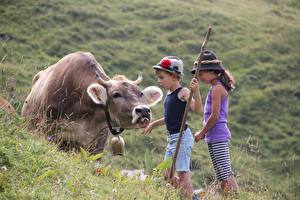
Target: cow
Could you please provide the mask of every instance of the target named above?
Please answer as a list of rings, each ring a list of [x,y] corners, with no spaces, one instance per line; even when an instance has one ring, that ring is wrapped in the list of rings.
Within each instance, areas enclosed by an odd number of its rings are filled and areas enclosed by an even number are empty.
[[[134,81],[129,80],[123,75],[118,75],[112,78],[106,75],[102,67],[91,53],[87,52],[75,52],[65,56],[56,63],[48,68],[37,73],[32,80],[32,88],[26,99],[22,108],[21,115],[28,121],[28,130],[39,130],[36,132],[43,132],[47,137],[56,142],[62,147],[67,144],[74,144],[70,146],[82,147],[93,154],[102,152],[110,132],[114,134],[120,134],[123,129],[143,128],[148,125],[152,118],[151,107],[157,103],[162,99],[162,90],[155,86],[148,87],[143,90],[138,86],[142,79],[141,75]]]

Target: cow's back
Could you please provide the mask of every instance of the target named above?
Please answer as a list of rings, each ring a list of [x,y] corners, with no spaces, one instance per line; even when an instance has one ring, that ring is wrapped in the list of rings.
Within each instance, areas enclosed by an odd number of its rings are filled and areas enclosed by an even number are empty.
[[[53,120],[64,118],[73,119],[82,117],[82,115],[93,111],[94,109],[90,99],[86,92],[87,86],[96,81],[97,77],[95,76],[99,76],[104,80],[108,78],[100,65],[96,60],[92,54],[85,52],[75,52],[64,57],[55,64],[40,72],[34,77],[32,89],[25,102],[22,109],[22,115],[27,118],[31,125],[32,126],[41,121],[50,122]]]

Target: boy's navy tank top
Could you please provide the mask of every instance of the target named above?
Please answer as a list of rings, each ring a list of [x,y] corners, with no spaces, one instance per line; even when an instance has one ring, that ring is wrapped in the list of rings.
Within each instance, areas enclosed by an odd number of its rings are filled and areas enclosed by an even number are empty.
[[[164,100],[164,120],[169,134],[174,134],[179,133],[183,117],[186,104],[187,103],[183,101],[178,98],[178,94],[182,88],[183,87],[180,87],[176,89],[176,90],[169,94],[167,94],[165,99]],[[185,125],[185,130],[187,127],[187,125]]]

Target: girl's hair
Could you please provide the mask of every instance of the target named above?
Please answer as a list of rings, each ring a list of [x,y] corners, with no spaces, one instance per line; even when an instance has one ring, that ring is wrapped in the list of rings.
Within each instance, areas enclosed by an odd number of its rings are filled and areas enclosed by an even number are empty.
[[[235,81],[233,77],[228,70],[224,69],[224,71],[214,71],[217,75],[218,79],[223,85],[227,91],[232,91],[235,87]]]

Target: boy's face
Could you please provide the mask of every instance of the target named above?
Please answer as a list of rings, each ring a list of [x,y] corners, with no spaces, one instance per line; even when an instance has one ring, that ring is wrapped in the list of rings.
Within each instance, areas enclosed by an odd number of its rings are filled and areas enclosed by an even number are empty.
[[[174,85],[178,83],[179,80],[178,79],[176,75],[174,74],[170,74],[162,70],[156,70],[155,72],[157,79],[158,82],[161,87],[167,90],[168,90],[174,86]]]

